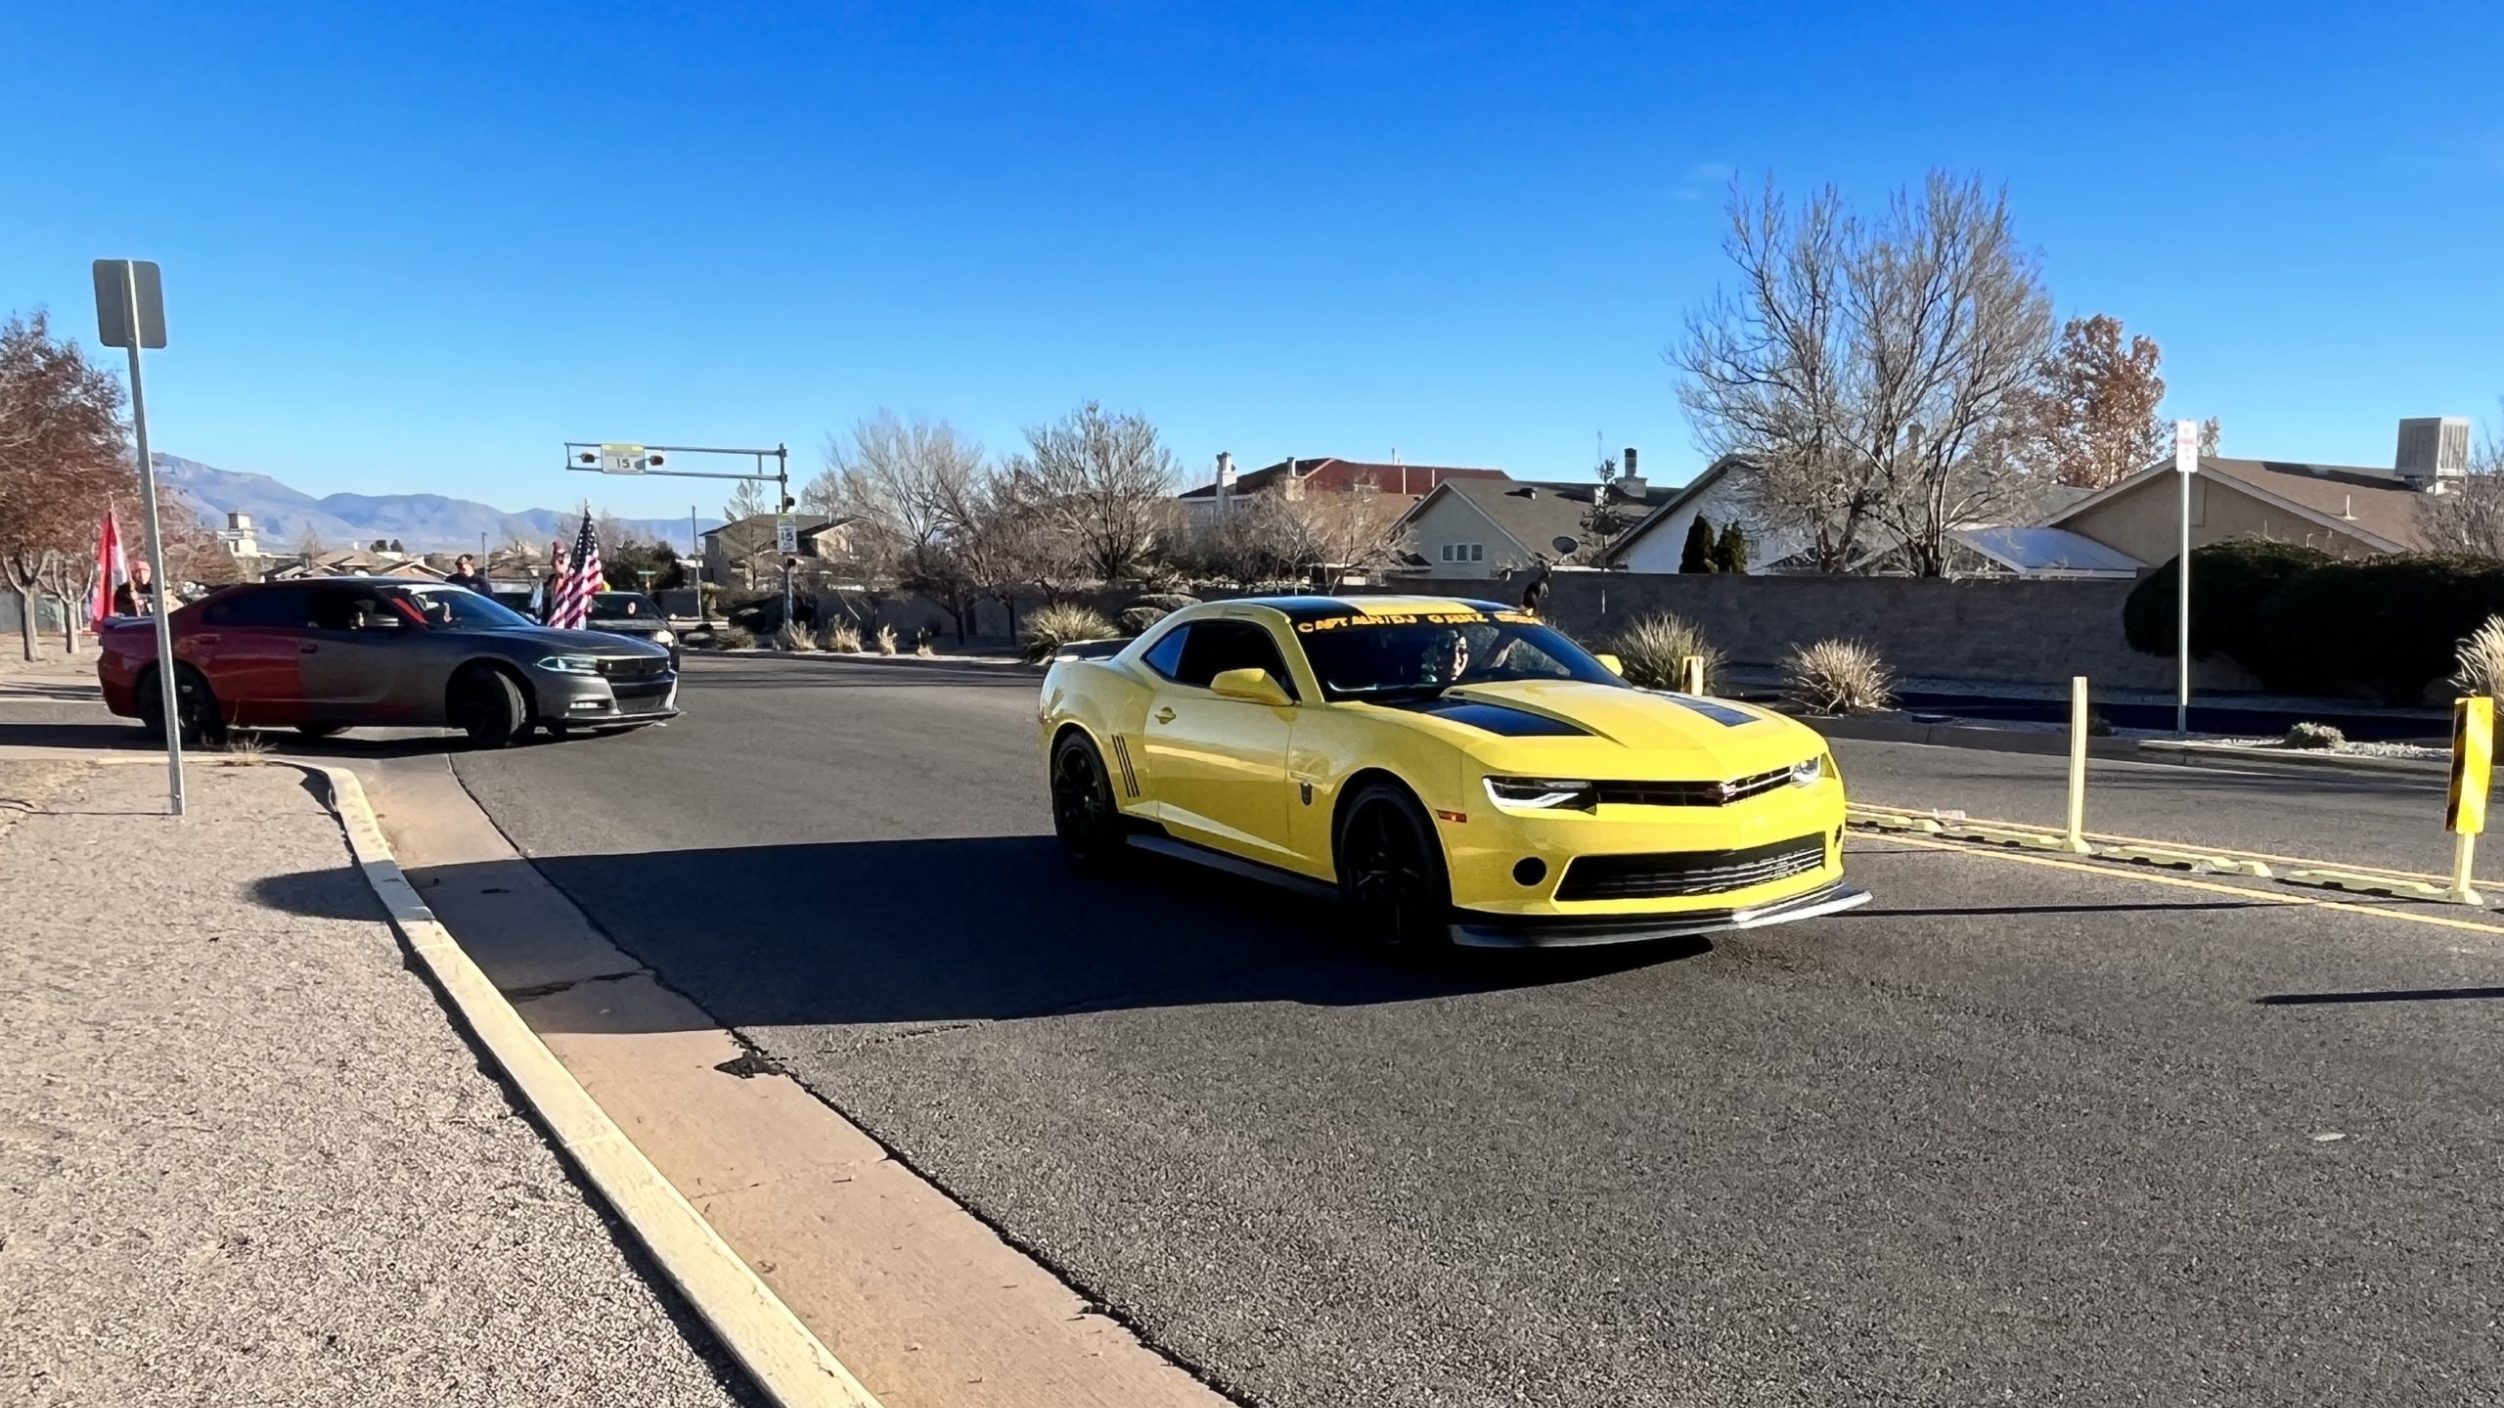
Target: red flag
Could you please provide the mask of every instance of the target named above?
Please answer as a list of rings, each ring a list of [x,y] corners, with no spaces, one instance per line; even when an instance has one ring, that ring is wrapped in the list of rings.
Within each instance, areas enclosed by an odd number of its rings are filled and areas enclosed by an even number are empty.
[[[118,588],[127,581],[129,576],[115,517],[108,507],[101,527],[98,551],[95,596],[91,604],[90,627],[99,627],[105,619],[115,614],[115,602]]]

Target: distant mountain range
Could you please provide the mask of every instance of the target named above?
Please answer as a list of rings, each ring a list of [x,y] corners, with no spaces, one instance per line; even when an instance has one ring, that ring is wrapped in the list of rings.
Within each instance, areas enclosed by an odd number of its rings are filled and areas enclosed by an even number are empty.
[[[229,512],[249,514],[263,553],[292,553],[309,533],[331,549],[363,547],[378,539],[399,541],[408,552],[477,550],[483,532],[491,549],[515,538],[540,544],[562,537],[570,539],[579,526],[579,514],[541,508],[509,513],[478,502],[432,494],[333,494],[316,498],[263,474],[225,470],[174,455],[153,455],[159,478],[180,491],[212,527],[224,528]],[[684,551],[694,551],[687,518],[622,520],[639,539],[665,541]],[[698,526],[706,531],[720,524],[718,518],[704,518]]]

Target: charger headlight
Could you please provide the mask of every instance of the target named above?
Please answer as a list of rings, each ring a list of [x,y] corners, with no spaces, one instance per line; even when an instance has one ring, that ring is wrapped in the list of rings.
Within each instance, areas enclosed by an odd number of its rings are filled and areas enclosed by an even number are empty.
[[[585,655],[551,655],[540,659],[537,663],[538,668],[559,673],[594,675],[599,673],[598,661],[596,657]]]
[[[1591,781],[1487,776],[1483,785],[1491,801],[1501,807],[1532,810],[1594,810],[1596,806],[1596,786]]]

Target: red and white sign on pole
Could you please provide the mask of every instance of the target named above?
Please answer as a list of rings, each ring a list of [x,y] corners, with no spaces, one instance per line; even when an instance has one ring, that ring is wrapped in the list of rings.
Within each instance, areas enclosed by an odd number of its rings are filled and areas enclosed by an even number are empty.
[[[2196,473],[2198,468],[2200,427],[2197,422],[2189,420],[2178,420],[2175,424],[2175,467],[2178,473],[2187,475]]]

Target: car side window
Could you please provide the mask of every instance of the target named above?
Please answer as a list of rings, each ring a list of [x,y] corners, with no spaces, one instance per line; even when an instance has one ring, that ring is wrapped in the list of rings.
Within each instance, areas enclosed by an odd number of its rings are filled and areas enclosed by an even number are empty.
[[[309,620],[314,629],[336,631],[397,630],[402,624],[402,618],[384,603],[376,592],[364,589],[331,587],[314,590],[310,605]]]
[[[302,589],[283,588],[271,590],[240,592],[207,602],[202,611],[203,625],[231,628],[262,627],[301,628],[307,624],[310,610],[309,593]]]
[[[1152,671],[1169,680],[1177,679],[1187,637],[1192,633],[1192,626],[1184,623],[1168,631],[1143,655],[1143,660]]]
[[[1171,676],[1177,683],[1206,688],[1217,674],[1245,667],[1265,670],[1293,699],[1296,691],[1271,632],[1252,622],[1225,620],[1195,621],[1181,652],[1179,664]]]

